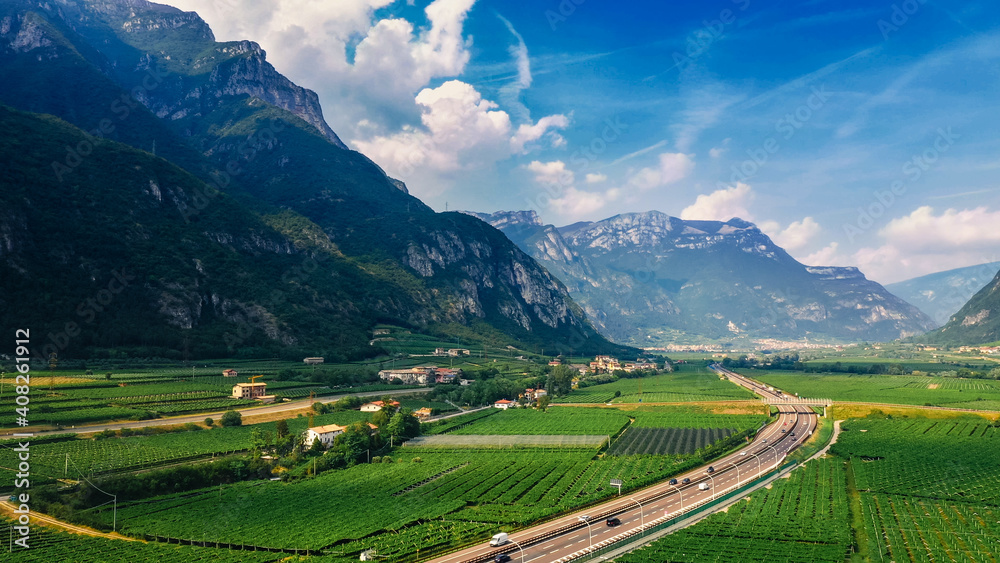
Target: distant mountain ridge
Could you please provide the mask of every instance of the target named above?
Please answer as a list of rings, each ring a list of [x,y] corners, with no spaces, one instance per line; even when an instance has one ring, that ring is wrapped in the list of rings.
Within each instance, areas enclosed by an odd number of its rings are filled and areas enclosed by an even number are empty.
[[[924,311],[941,327],[957,312],[981,289],[989,283],[1000,269],[1000,262],[991,262],[983,264],[939,272],[891,284],[885,286],[888,290]]]
[[[542,224],[531,212],[505,212],[477,215],[504,231],[508,236],[563,281],[597,326],[610,338],[636,345],[655,345],[686,339],[708,338],[727,340],[745,338],[836,340],[889,340],[922,333],[933,328],[933,321],[916,308],[893,295],[854,268],[812,267],[801,265],[750,222],[735,218],[728,221],[689,221],[652,211],[622,214],[601,221],[580,223],[560,228]]]
[[[141,0],[103,0],[96,2],[50,2],[42,0],[8,0],[0,4],[0,102],[26,112],[55,115],[78,128],[42,127],[56,138],[76,141],[59,145],[42,167],[16,147],[34,137],[30,130],[10,135],[3,160],[23,173],[18,190],[7,190],[0,230],[17,238],[0,257],[0,289],[9,297],[0,315],[4,326],[53,307],[54,313],[36,318],[38,331],[59,333],[62,311],[74,311],[77,298],[101,290],[93,284],[110,276],[114,265],[100,259],[102,248],[113,243],[120,263],[139,263],[135,274],[143,280],[122,320],[128,332],[101,325],[99,333],[75,339],[66,353],[83,354],[87,348],[131,347],[174,351],[193,341],[205,344],[196,354],[237,353],[222,343],[245,326],[235,315],[215,314],[226,299],[283,330],[258,330],[250,341],[237,338],[245,352],[271,354],[289,344],[350,355],[367,354],[367,330],[377,322],[390,322],[425,329],[582,352],[621,351],[598,334],[561,283],[493,227],[463,214],[434,212],[361,153],[347,149],[326,123],[316,94],[289,81],[268,63],[264,52],[254,41],[216,42],[210,28],[195,14]],[[172,185],[163,185],[154,175],[120,185],[92,166],[111,156],[128,171],[176,168]],[[310,283],[281,274],[295,271],[296,265],[274,256],[275,248],[298,259],[332,257],[309,275]],[[40,213],[75,245],[59,244],[21,226],[37,222]],[[41,198],[20,201],[21,188],[61,194],[67,202],[38,209]],[[42,283],[58,269],[63,289],[36,295],[24,288]],[[147,204],[148,193],[158,194],[167,210],[161,215],[134,215]],[[185,239],[150,235],[174,220],[179,212]],[[133,234],[123,240],[101,238],[93,227],[98,216],[102,224]],[[114,207],[94,208],[105,188],[117,197]],[[7,124],[30,123],[33,116],[7,111]],[[272,288],[296,297],[285,301],[268,299]],[[246,261],[251,256],[275,270],[270,273]],[[77,209],[74,217],[59,216],[59,209]],[[247,232],[236,219],[260,227]],[[104,139],[139,149],[131,152]],[[225,295],[206,289],[226,286]]]
[[[1000,341],[1000,272],[998,272],[990,282],[976,293],[943,327],[918,339],[920,341],[934,344],[959,346],[991,343]]]

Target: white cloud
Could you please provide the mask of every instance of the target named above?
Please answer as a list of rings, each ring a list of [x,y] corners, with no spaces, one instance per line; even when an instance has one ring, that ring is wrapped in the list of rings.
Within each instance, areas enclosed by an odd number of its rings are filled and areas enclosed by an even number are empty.
[[[619,189],[614,188],[601,192],[588,192],[577,190],[574,186],[570,186],[565,189],[560,197],[551,199],[550,208],[564,218],[570,220],[578,220],[591,217],[596,213],[603,210],[611,203],[619,199],[621,193]]]
[[[717,159],[725,155],[726,152],[728,152],[728,146],[732,138],[727,138],[722,141],[719,147],[714,147],[709,150],[709,156],[714,159]]]
[[[575,180],[575,173],[571,170],[567,170],[565,162],[561,161],[554,161],[543,163],[539,161],[533,161],[524,167],[535,174],[534,180],[539,183],[544,185],[559,186],[570,186],[574,184]]]
[[[735,186],[718,190],[710,194],[703,194],[698,196],[693,204],[684,209],[679,218],[687,220],[713,220],[726,221],[734,217],[738,217],[747,220],[752,220],[753,214],[749,211],[748,206],[753,200],[755,196],[750,186],[743,183],[739,183]]]
[[[777,245],[790,252],[804,248],[822,229],[818,223],[811,217],[806,217],[802,220],[793,222],[786,228],[782,229],[778,223],[771,221],[767,221],[759,224],[760,229],[768,235]]]
[[[441,185],[433,182],[436,174],[487,166],[516,154],[526,152],[525,144],[538,140],[554,128],[567,126],[569,120],[563,116],[548,116],[531,125],[522,125],[514,132],[509,116],[493,102],[486,100],[469,84],[453,79],[434,89],[426,88],[415,97],[421,111],[422,127],[407,127],[398,133],[353,141],[354,145],[385,168],[388,173],[407,180],[415,178],[427,180],[422,185]],[[422,193],[430,191],[425,186]]]
[[[658,166],[642,168],[631,175],[628,181],[628,185],[641,191],[645,191],[675,183],[688,177],[695,167],[692,155],[680,153],[662,153],[659,157]]]
[[[602,173],[589,173],[585,175],[585,180],[588,184],[592,184],[601,183],[607,181],[608,176]]]
[[[885,241],[881,246],[860,248],[852,257],[854,263],[872,278],[884,283],[890,283],[950,269],[996,261],[998,248],[1000,244],[1000,229],[995,228],[1000,222],[1000,211],[991,211],[984,207],[963,210],[949,209],[937,213],[930,206],[923,206],[904,216],[893,219],[877,233]]]
[[[833,242],[823,248],[806,256],[801,262],[806,265],[811,266],[840,266],[853,265],[854,263],[850,258],[843,255],[839,252],[839,243]]]

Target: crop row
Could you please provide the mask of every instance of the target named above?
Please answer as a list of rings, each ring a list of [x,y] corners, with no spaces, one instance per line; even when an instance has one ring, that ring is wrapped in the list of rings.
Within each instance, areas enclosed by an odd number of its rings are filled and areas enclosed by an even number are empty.
[[[732,429],[724,428],[643,428],[630,427],[621,437],[615,440],[607,454],[614,456],[648,454],[652,455],[681,454],[690,454],[717,441],[725,438],[736,432]]]
[[[753,395],[748,391],[726,380],[721,380],[718,376],[706,369],[700,369],[696,371],[685,371],[635,379],[623,379],[610,383],[591,386],[573,391],[567,396],[555,400],[560,403],[601,403],[605,402],[626,403],[685,402],[727,400],[752,399]]]
[[[764,489],[750,495],[747,501],[737,502],[724,513],[718,513],[695,525],[667,536],[643,548],[615,559],[624,563],[647,563],[651,561],[699,562],[736,561],[757,562],[787,561],[792,562],[843,562],[851,544],[848,504],[846,494],[846,473],[841,462],[835,459],[821,459],[809,463],[804,467],[793,472],[791,478],[778,480],[770,489]]]
[[[628,415],[614,409],[556,407],[543,411],[528,409],[516,409],[505,411],[452,432],[457,435],[470,434],[493,435],[530,435],[534,434],[551,435],[563,434],[576,435],[604,435],[618,433],[629,420]]]

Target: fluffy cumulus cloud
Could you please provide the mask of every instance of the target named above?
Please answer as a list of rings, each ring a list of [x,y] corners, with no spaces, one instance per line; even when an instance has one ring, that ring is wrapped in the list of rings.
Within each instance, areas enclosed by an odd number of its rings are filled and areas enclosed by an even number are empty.
[[[589,173],[585,175],[585,181],[589,184],[593,184],[602,183],[608,180],[608,176],[602,173]]]
[[[772,221],[762,222],[759,226],[763,232],[769,235],[774,242],[779,246],[790,252],[802,249],[810,243],[822,230],[821,226],[811,217],[806,217],[800,221],[794,221],[785,228],[781,228],[779,223]]]
[[[928,206],[923,206],[904,216],[893,219],[877,233],[884,243],[879,246],[861,248],[854,253],[850,260],[872,278],[883,283],[889,283],[944,270],[996,261],[1000,247],[1000,229],[995,228],[1000,222],[1000,211],[992,211],[985,207],[958,210],[950,209],[939,212]]]
[[[627,182],[629,186],[640,191],[646,191],[676,183],[686,178],[693,172],[695,165],[692,155],[680,153],[663,153],[659,155],[657,166],[642,168],[632,174]]]
[[[509,92],[510,113],[484,97],[471,85],[456,79],[464,72],[471,56],[471,38],[464,34],[464,24],[476,0],[435,0],[425,7],[425,21],[418,25],[394,15],[378,19],[375,12],[392,4],[392,0],[284,0],[264,3],[253,0],[227,0],[213,4],[194,0],[170,0],[174,6],[199,12],[212,26],[219,40],[254,38],[268,51],[268,60],[291,79],[320,93],[326,118],[343,139],[379,163],[390,174],[407,181],[417,195],[434,195],[447,189],[460,170],[487,169],[497,162],[545,146],[563,146],[565,141],[557,131],[569,125],[568,117],[554,114],[534,121],[516,97],[531,84],[530,58],[524,40],[507,20],[502,20],[518,43],[509,50],[518,75]],[[430,87],[443,79],[451,79],[435,87]]]
[[[703,194],[698,196],[693,204],[685,208],[681,213],[680,218],[687,220],[713,220],[726,221],[735,217],[751,221],[753,216],[748,207],[756,197],[749,185],[740,182],[735,186],[718,190],[710,194]]]

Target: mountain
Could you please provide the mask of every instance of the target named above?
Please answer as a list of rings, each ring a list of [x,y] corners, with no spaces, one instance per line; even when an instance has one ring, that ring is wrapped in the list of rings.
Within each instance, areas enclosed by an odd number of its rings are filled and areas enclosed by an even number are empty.
[[[990,343],[1000,341],[1000,273],[997,273],[989,283],[975,294],[958,312],[953,315],[943,327],[918,339],[923,342],[942,345],[972,345]]]
[[[708,338],[729,341],[735,339],[891,340],[932,330],[932,320],[853,268],[809,267],[802,265],[775,244],[753,224],[736,218],[729,221],[685,221],[656,211],[618,215],[602,221],[578,223],[562,228],[542,224],[532,212],[505,212],[479,216],[499,228],[564,282],[574,297],[604,334],[617,341],[649,345]]]
[[[946,324],[953,315],[978,291],[988,284],[1000,269],[1000,261],[939,272],[884,286],[887,290],[919,308],[929,316],[940,326]]]
[[[3,146],[4,162],[23,173],[18,184],[6,184],[0,228],[6,246],[0,257],[5,296],[0,322],[8,328],[30,317],[41,334],[64,333],[63,320],[75,323],[78,301],[102,294],[101,282],[127,265],[137,278],[121,324],[106,316],[85,335],[70,338],[65,353],[85,355],[96,349],[151,346],[162,352],[200,344],[197,354],[271,353],[291,345],[357,355],[374,322],[394,322],[428,330],[587,352],[622,350],[599,336],[562,284],[496,229],[466,214],[435,213],[363,154],[348,149],[325,121],[316,94],[289,81],[266,61],[266,53],[251,41],[216,42],[210,28],[197,15],[142,0],[63,2],[8,0],[0,4],[0,103],[34,114],[52,114],[65,122],[5,109],[4,118],[12,124],[40,120],[45,126],[9,135]],[[33,149],[51,135],[46,152]],[[248,325],[263,327],[244,338]]]

